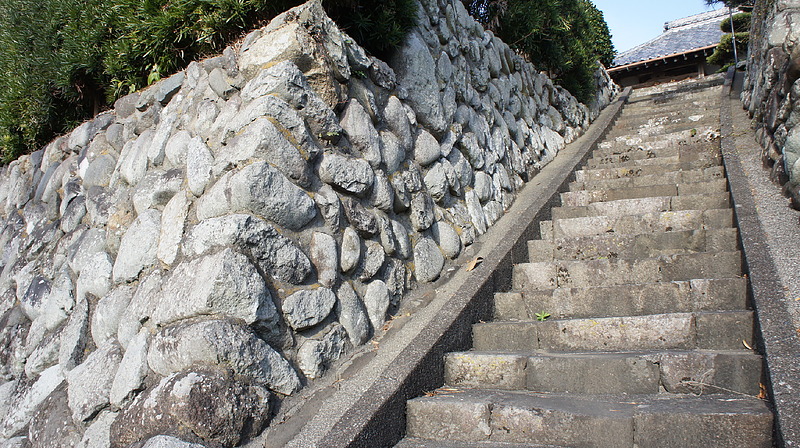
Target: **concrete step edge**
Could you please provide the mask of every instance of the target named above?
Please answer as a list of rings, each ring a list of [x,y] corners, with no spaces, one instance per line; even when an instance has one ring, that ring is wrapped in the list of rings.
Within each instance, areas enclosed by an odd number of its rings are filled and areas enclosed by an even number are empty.
[[[496,321],[473,324],[473,347],[477,350],[525,351],[532,350],[561,351],[667,350],[674,349],[739,349],[753,346],[753,311],[742,310],[738,311],[709,311],[686,313],[674,313],[634,316],[558,319],[547,319],[543,321]]]
[[[491,440],[501,442],[557,444],[616,448],[639,446],[683,447],[691,439],[691,446],[738,447],[771,447],[772,414],[763,400],[735,395],[703,396],[648,396],[626,395],[589,396],[484,390],[466,390],[455,392],[440,390],[428,396],[408,401],[408,435],[432,438],[471,441]]]

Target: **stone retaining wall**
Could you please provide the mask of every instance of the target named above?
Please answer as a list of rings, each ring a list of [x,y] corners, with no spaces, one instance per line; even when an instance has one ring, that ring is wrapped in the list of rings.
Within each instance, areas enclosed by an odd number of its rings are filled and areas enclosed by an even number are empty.
[[[742,95],[743,104],[758,127],[757,138],[763,149],[762,156],[764,163],[772,167],[771,179],[783,186],[792,199],[794,208],[800,207],[800,166],[797,162],[800,157],[800,115],[800,18],[800,0],[771,0],[755,2],[751,32],[748,64]]]
[[[115,107],[30,155],[13,162],[0,172],[0,248],[0,418],[0,446],[50,446],[54,441],[84,447],[122,447],[163,434],[143,446],[187,446],[172,437],[209,446],[235,446],[268,426],[273,404],[323,374],[343,356],[378,333],[407,290],[433,280],[509,208],[521,187],[585,128],[618,91],[602,69],[596,76],[598,95],[593,105],[583,106],[470,18],[459,0],[424,0],[420,6],[420,23],[389,64],[369,56],[326,17],[318,0],[288,11],[219,56],[189,66],[186,70],[118,101]]]

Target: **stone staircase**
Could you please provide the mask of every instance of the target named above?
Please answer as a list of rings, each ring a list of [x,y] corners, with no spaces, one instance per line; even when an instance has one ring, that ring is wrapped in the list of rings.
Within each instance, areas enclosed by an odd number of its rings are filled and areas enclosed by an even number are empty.
[[[747,284],[738,247],[737,232],[721,161],[718,136],[719,87],[702,86],[694,90],[635,93],[603,143],[599,144],[561,198],[562,206],[552,210],[552,220],[540,223],[541,239],[529,241],[529,262],[514,267],[512,290],[494,295],[494,321],[473,325],[473,350],[445,355],[445,387],[407,402],[407,436],[397,447],[521,447],[548,446],[611,447],[772,447],[772,413],[761,398],[762,360],[753,348],[753,313],[748,308]]]

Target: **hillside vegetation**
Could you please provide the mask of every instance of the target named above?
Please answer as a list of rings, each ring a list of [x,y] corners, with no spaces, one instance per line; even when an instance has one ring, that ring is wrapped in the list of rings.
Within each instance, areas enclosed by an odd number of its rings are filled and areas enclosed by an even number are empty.
[[[588,0],[463,0],[471,14],[511,46],[526,56],[542,70],[548,71],[556,81],[583,102],[589,101],[594,93],[592,79],[598,60],[608,67],[612,63],[615,54],[609,30],[602,13]]]
[[[190,62],[218,52],[248,31],[264,24],[276,15],[304,1],[300,0],[0,0],[0,121],[0,157],[5,164],[26,152],[31,152],[112,104],[117,98],[146,86],[185,67]],[[601,13],[587,0],[506,1],[488,0],[467,0],[467,5],[472,14],[533,62],[553,75],[566,88],[584,102],[590,98],[593,88],[592,76],[598,59],[608,65],[613,57],[608,29]],[[416,0],[322,0],[328,14],[360,44],[376,56],[385,58],[401,43],[407,31],[416,24]]]

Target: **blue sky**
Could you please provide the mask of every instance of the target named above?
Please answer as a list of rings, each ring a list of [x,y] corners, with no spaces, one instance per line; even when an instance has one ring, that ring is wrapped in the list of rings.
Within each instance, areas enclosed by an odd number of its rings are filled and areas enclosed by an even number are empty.
[[[612,40],[617,51],[622,52],[647,41],[659,35],[663,30],[664,22],[715,9],[722,7],[721,3],[713,7],[706,6],[704,0],[672,0],[668,1],[654,0],[592,0],[596,7],[602,11],[612,34]]]

